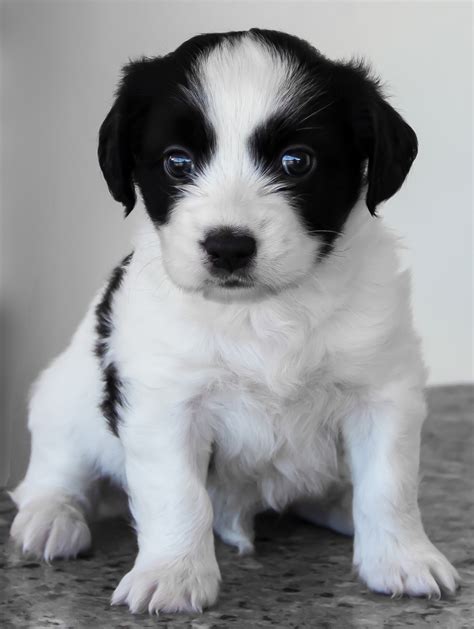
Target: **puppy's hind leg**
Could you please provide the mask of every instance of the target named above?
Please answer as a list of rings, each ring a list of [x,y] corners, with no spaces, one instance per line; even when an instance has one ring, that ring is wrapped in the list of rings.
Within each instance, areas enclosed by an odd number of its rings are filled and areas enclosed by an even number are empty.
[[[352,488],[348,486],[342,489],[329,493],[327,497],[321,498],[310,498],[299,500],[292,505],[291,511],[299,517],[318,526],[330,529],[340,534],[352,537],[354,533],[354,528],[352,512]]]
[[[11,494],[19,510],[11,528],[11,536],[24,553],[48,560],[75,557],[90,546],[91,538],[85,515],[89,505],[87,492],[95,474],[89,450],[99,435],[91,433],[91,413],[95,412],[90,389],[86,392],[83,388],[91,384],[80,379],[80,384],[71,378],[71,359],[67,354],[59,357],[41,377],[31,402],[29,425],[32,436],[32,449],[29,466],[25,478]]]
[[[90,531],[84,516],[84,504],[70,494],[53,491],[49,493],[44,492],[28,502],[20,509],[12,524],[11,531],[12,538],[25,554],[44,559],[48,561],[59,558],[72,558],[89,548],[91,541]],[[19,492],[13,492],[14,501]]]
[[[240,555],[247,555],[254,553],[254,517],[261,508],[260,501],[255,488],[251,484],[240,486],[237,482],[227,483],[220,479],[215,472],[210,472],[207,487],[212,502],[214,517],[213,528],[216,534],[226,543],[237,548]]]

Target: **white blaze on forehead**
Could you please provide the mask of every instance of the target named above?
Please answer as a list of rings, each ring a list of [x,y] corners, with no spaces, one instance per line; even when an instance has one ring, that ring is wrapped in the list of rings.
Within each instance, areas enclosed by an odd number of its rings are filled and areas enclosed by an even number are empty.
[[[196,72],[199,85],[196,85],[196,96],[216,135],[217,145],[217,152],[228,149],[240,152],[253,131],[272,116],[288,107],[291,95],[295,96],[295,89],[299,96],[306,91],[304,78],[297,68],[296,62],[283,53],[280,53],[255,36],[250,34],[236,40],[225,40],[197,61]]]

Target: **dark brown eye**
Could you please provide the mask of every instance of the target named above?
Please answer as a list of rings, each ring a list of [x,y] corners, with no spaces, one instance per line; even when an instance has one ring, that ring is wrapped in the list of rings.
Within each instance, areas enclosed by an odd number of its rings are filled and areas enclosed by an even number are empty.
[[[167,154],[164,159],[164,169],[166,174],[173,179],[186,179],[194,172],[194,163],[192,158],[186,151],[175,151]]]
[[[281,158],[281,164],[284,172],[291,177],[301,177],[307,175],[312,169],[315,162],[315,157],[305,149],[295,148],[293,149],[289,149],[284,152]]]

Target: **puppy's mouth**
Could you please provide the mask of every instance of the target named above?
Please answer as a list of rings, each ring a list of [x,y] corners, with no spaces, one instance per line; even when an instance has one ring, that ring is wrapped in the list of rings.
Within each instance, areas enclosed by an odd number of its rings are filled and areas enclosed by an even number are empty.
[[[270,296],[279,293],[281,289],[277,286],[273,286],[261,282],[259,278],[253,277],[249,274],[239,273],[234,272],[225,276],[221,275],[220,277],[213,273],[205,280],[201,288],[204,296],[208,299],[224,303],[239,301],[259,301],[265,299]]]
[[[228,277],[223,277],[215,278],[208,283],[214,286],[225,289],[238,289],[253,288],[255,284],[254,280],[247,276],[232,275]]]
[[[205,282],[206,287],[218,288],[231,290],[236,289],[254,288],[256,283],[250,272],[250,269],[242,269],[231,271],[223,269],[213,268],[208,266],[207,269],[209,275]]]
[[[209,277],[205,282],[202,291],[205,298],[214,301],[225,303],[240,301],[247,302],[261,299],[266,295],[267,291],[260,285],[258,281],[250,277],[234,274],[232,274],[227,277]]]

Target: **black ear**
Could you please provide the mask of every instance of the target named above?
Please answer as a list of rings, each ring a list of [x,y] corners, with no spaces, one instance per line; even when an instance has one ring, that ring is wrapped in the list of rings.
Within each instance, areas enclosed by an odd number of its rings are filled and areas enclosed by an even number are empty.
[[[353,110],[353,123],[356,141],[364,158],[368,160],[367,175],[367,190],[366,203],[370,212],[374,215],[379,204],[394,195],[403,183],[417,154],[418,148],[417,137],[413,130],[394,109],[384,100],[376,83],[368,79],[366,74],[363,95]]]
[[[102,124],[99,133],[98,159],[101,169],[113,198],[124,205],[126,216],[133,210],[136,200],[136,195],[133,178],[134,161],[130,145],[127,118],[119,95],[115,103]]]

